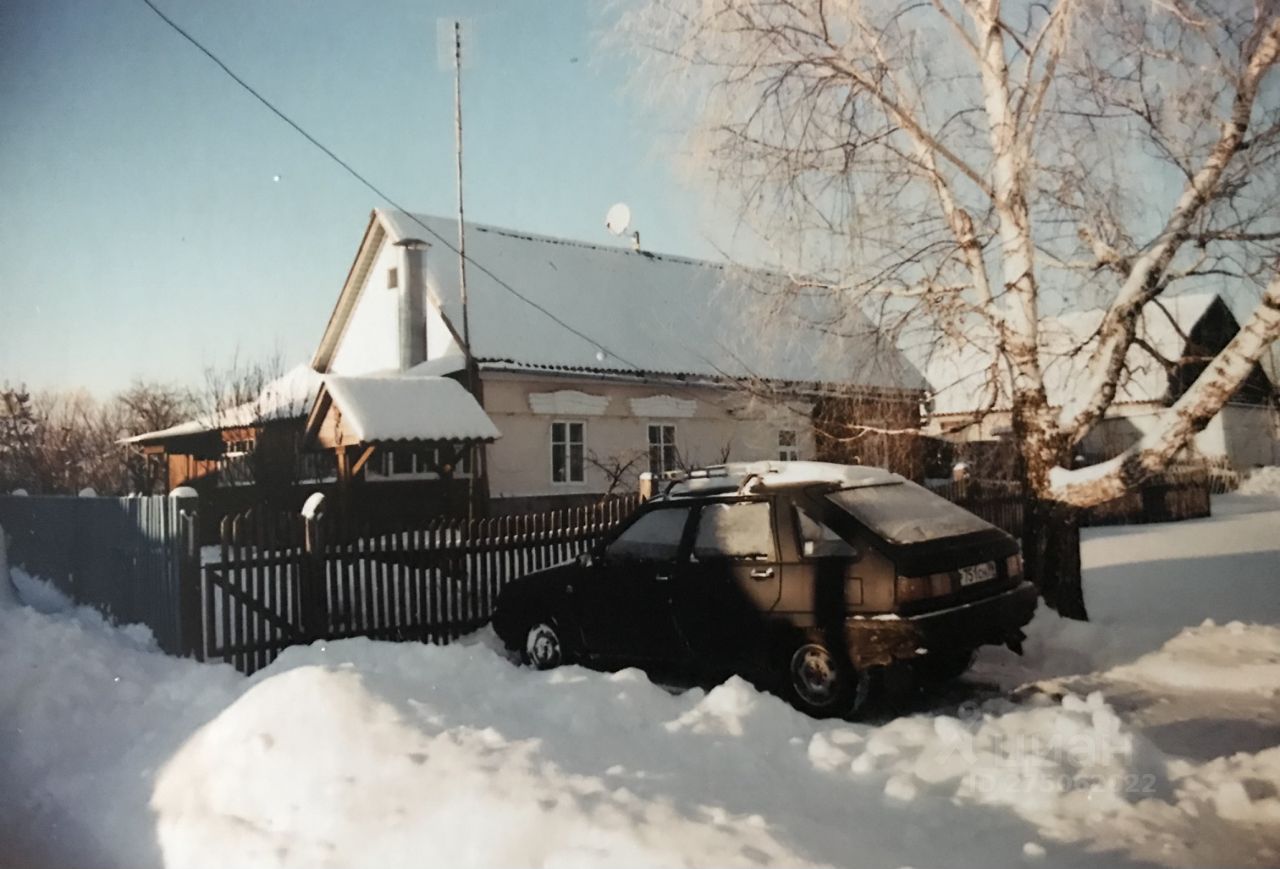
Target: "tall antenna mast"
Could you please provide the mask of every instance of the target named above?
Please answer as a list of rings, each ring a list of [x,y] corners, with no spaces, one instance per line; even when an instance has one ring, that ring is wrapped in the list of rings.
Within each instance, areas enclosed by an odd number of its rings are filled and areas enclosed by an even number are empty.
[[[455,131],[458,231],[459,281],[462,314],[463,340],[466,386],[471,395],[476,395],[474,365],[470,341],[466,260],[463,186],[463,145],[461,83],[461,21],[456,19],[453,23],[454,37],[455,106]],[[468,520],[475,519],[476,479],[480,472],[479,463],[480,451],[474,442],[468,449],[470,454],[470,472],[468,476]]]
[[[454,20],[455,113],[456,170],[457,190],[458,238],[459,272],[463,327],[463,339],[468,390],[474,393],[474,386],[472,370],[473,362],[470,343],[465,243],[463,183],[463,144],[461,88],[461,20]]]

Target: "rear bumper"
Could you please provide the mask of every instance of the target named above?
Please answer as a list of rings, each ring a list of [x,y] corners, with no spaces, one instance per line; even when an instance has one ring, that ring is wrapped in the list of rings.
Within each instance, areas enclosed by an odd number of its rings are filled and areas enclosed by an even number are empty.
[[[969,649],[988,644],[1001,644],[1022,639],[1021,629],[1032,619],[1038,602],[1038,593],[1031,583],[1023,582],[1016,587],[992,596],[941,610],[891,620],[875,619],[850,619],[845,622],[851,662],[859,668],[887,665],[899,660],[912,660],[927,652]]]

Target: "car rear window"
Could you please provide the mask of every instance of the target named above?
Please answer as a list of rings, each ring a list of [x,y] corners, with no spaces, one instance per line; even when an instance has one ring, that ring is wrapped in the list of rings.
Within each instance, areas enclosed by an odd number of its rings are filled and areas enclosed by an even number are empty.
[[[849,513],[877,534],[892,543],[905,545],[989,530],[994,527],[964,509],[916,484],[906,481],[899,483],[853,488],[830,493],[828,499]]]

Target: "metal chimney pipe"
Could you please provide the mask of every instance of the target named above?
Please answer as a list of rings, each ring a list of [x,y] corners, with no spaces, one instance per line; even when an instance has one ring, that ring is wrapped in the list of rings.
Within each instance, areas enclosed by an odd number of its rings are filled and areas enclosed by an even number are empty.
[[[401,250],[401,274],[399,308],[399,356],[400,370],[404,371],[425,361],[427,357],[426,334],[426,318],[425,253],[430,245],[418,239],[406,238],[395,243]]]

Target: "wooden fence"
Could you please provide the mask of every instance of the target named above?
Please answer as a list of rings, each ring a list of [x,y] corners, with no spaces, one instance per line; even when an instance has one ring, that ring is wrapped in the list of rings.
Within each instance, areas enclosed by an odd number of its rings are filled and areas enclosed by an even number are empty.
[[[8,537],[9,561],[32,575],[46,579],[75,602],[94,607],[115,622],[147,624],[163,651],[179,655],[195,653],[199,647],[199,602],[194,593],[196,587],[194,499],[177,500],[163,496],[116,498],[56,496],[0,496],[0,525]]]
[[[1209,472],[1201,467],[1173,467],[1143,482],[1141,486],[1116,499],[1088,509],[1083,524],[1092,526],[1176,521],[1210,516],[1211,479]]]
[[[504,585],[516,577],[572,558],[606,536],[636,508],[640,499],[633,495],[585,507],[471,521],[444,519],[401,530],[362,533],[327,519],[253,508],[222,520],[217,546],[198,547],[196,504],[167,498],[0,497],[0,523],[11,538],[11,562],[51,581],[79,603],[94,606],[116,621],[149,624],[164,651],[231,663],[247,674],[263,668],[288,646],[326,638],[356,637],[446,643],[485,624]],[[1168,474],[1115,503],[1090,511],[1089,523],[1162,521],[1208,514],[1209,478],[1202,472]],[[931,485],[933,490],[1016,536],[1021,534],[1024,508],[1017,484],[1003,481],[969,480]]]
[[[935,493],[963,507],[988,522],[1015,536],[1020,537],[1023,529],[1023,499],[1020,485],[1012,481],[969,479],[929,483],[928,488]]]
[[[219,546],[208,547],[201,566],[205,660],[222,659],[248,674],[265,666],[286,647],[319,639],[361,636],[383,639],[446,643],[483,625],[489,619],[499,591],[507,582],[526,573],[569,560],[604,537],[636,508],[639,498],[631,495],[588,507],[473,521],[439,520],[420,528],[366,535],[338,529],[324,519],[252,510],[223,520]]]

